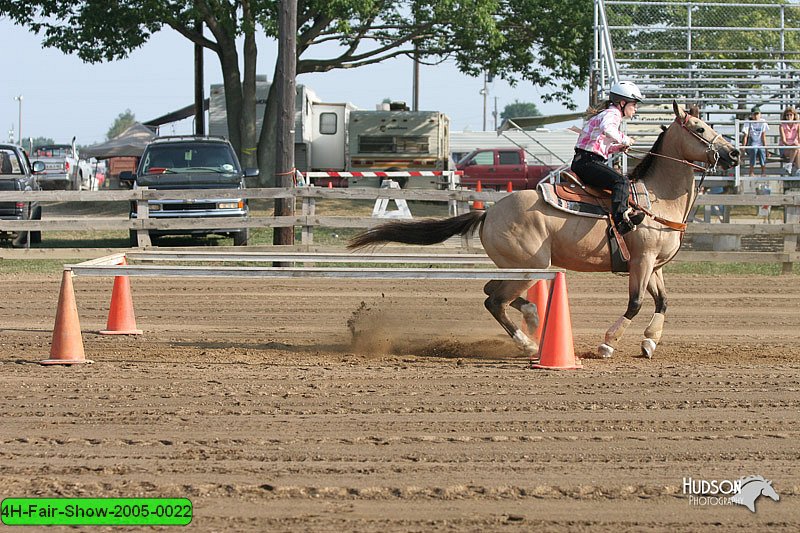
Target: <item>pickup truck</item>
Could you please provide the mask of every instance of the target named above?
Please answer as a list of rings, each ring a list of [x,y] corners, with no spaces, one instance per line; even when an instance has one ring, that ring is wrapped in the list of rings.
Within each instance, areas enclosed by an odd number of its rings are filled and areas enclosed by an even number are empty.
[[[532,165],[526,161],[526,155],[524,149],[504,148],[491,148],[487,149],[477,149],[464,156],[456,165],[457,170],[462,171],[461,182],[462,187],[475,188],[479,180],[483,189],[507,190],[508,182],[512,184],[513,190],[532,189],[555,167],[544,165]]]
[[[31,159],[41,161],[45,166],[45,170],[39,174],[41,185],[44,190],[89,190],[96,189],[91,163],[80,159],[78,150],[75,143],[74,137],[71,144],[63,144],[41,145],[32,150]]]
[[[31,163],[22,147],[12,144],[0,144],[0,191],[36,191],[41,190],[37,173],[44,170],[44,164],[38,161]],[[6,201],[0,202],[0,220],[18,221],[23,220],[40,220],[42,215],[42,209],[38,202],[34,201]],[[28,232],[0,230],[0,241],[10,241],[13,247],[20,247],[41,242],[41,231],[35,231]],[[27,241],[30,232],[30,243]]]
[[[242,169],[231,144],[225,138],[204,136],[167,136],[154,138],[145,148],[135,174],[129,171],[120,172],[120,182],[131,184],[134,189],[145,187],[158,190],[245,189],[245,177],[258,176],[258,168]],[[169,199],[148,201],[149,218],[154,219],[206,218],[227,219],[219,225],[222,229],[212,227],[191,229],[169,229],[149,230],[149,236],[172,235],[195,235],[199,236],[215,234],[232,237],[235,246],[247,245],[249,237],[249,227],[237,228],[235,223],[231,225],[230,218],[244,220],[248,215],[247,201],[240,198],[205,198],[201,199]],[[138,230],[130,230],[130,246],[139,247]],[[131,203],[130,219],[137,219],[137,206]]]

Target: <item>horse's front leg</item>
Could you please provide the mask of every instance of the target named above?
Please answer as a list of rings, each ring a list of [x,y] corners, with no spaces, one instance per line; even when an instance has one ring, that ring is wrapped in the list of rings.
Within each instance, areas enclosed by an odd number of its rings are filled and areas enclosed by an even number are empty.
[[[641,345],[642,355],[651,359],[657,346],[661,339],[667,306],[667,301],[662,268],[657,268],[650,277],[647,289],[653,298],[655,303],[655,311],[651,320],[644,332],[644,338]]]
[[[635,263],[632,258],[629,264],[629,299],[626,311],[607,331],[605,335],[605,342],[598,347],[598,357],[607,358],[612,356],[625,331],[642,307],[642,298],[650,279],[653,269],[654,259],[644,257]]]

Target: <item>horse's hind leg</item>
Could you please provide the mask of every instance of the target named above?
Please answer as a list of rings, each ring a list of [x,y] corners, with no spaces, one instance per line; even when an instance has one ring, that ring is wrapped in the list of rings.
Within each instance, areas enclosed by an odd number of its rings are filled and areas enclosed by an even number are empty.
[[[532,356],[538,352],[538,345],[534,342],[513,322],[508,318],[507,311],[509,305],[521,311],[526,320],[529,321],[528,315],[534,312],[535,307],[520,296],[533,285],[534,281],[512,281],[492,280],[485,285],[484,292],[487,296],[484,304],[487,309],[510,336],[518,347],[525,355]]]
[[[648,283],[647,289],[655,301],[655,311],[651,320],[644,332],[644,338],[641,344],[642,355],[648,358],[652,357],[662,335],[667,303],[665,287],[662,270],[659,268],[653,272]]]

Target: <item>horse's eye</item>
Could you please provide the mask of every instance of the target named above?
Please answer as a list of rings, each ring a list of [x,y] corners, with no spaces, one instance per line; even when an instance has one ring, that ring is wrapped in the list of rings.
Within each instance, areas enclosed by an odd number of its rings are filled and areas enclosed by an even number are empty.
[[[700,134],[704,133],[704,128],[699,128],[695,131]]]

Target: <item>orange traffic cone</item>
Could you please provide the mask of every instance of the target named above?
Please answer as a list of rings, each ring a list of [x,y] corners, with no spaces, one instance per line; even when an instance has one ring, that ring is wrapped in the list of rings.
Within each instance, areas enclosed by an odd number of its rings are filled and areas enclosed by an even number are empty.
[[[484,202],[480,200],[477,200],[473,201],[473,209],[480,210],[481,210],[485,209]],[[476,192],[482,192],[482,185],[480,180],[478,180],[476,186]]]
[[[50,353],[50,359],[39,361],[43,365],[52,365],[59,364],[68,365],[86,363],[92,363],[93,361],[85,359],[77,308],[72,281],[72,271],[66,269],[63,273],[53,334]]]
[[[511,193],[512,191],[513,193],[513,185],[511,181],[510,180],[507,184],[507,192]]]
[[[549,293],[547,280],[539,280],[527,291],[527,300],[536,305],[539,321],[537,328],[534,332],[529,332],[525,327],[525,333],[539,343],[542,337],[547,309],[547,305]]]
[[[136,324],[129,280],[128,276],[115,276],[111,301],[106,330],[98,331],[102,335],[134,335],[143,334],[142,330],[136,328]],[[121,265],[127,265],[127,261],[124,257]]]
[[[554,280],[548,304],[548,309],[545,317],[544,330],[538,353],[540,363],[532,365],[533,368],[552,369],[576,369],[583,368],[580,360],[575,357],[568,298],[564,273],[559,271]]]

